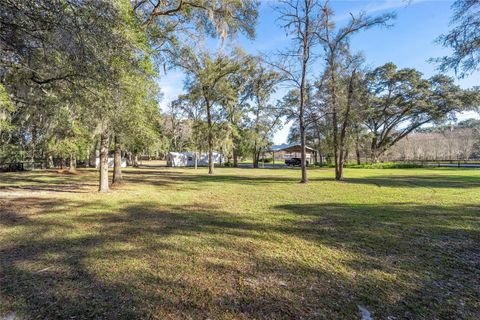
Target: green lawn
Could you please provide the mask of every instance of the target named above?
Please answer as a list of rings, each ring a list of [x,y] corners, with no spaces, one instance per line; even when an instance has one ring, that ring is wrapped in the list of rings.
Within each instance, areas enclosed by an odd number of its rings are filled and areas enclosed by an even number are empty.
[[[296,169],[217,169],[217,175],[207,177],[205,169],[150,168],[125,170],[127,185],[108,194],[96,194],[96,172],[82,170],[79,175],[65,175],[54,172],[0,173],[0,315],[16,315],[17,319],[136,319],[360,319],[359,305],[370,311],[374,319],[480,319],[480,170],[468,169],[346,169],[346,182],[334,182],[332,169],[309,170],[311,182],[307,185],[297,184],[300,172]]]

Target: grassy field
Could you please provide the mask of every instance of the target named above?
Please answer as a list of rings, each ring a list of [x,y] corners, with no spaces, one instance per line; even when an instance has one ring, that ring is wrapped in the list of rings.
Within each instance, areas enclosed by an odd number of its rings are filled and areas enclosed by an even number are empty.
[[[125,170],[126,185],[108,194],[96,194],[96,172],[81,170],[77,176],[44,171],[0,174],[0,315],[21,319],[314,319],[360,319],[359,306],[369,311],[374,319],[480,319],[480,169],[346,169],[346,182],[334,182],[332,169],[310,169],[311,184],[298,184],[298,169],[218,169],[215,176],[206,176],[206,169],[143,168]]]

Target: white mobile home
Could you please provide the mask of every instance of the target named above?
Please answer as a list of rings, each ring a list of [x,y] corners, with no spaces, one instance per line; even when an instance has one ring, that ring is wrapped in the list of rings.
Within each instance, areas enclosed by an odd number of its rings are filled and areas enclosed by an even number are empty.
[[[109,168],[113,168],[114,166],[114,159],[113,157],[109,157],[108,160],[108,166]],[[122,158],[121,163],[121,168],[126,168],[127,166],[127,162],[125,158]],[[96,157],[95,160],[95,165],[97,169],[98,169],[100,165],[100,161],[99,157]]]
[[[192,152],[169,152],[167,156],[167,166],[172,167],[195,167],[195,160],[196,154]],[[208,153],[198,153],[197,164],[199,166],[208,166]],[[224,163],[224,159],[223,154],[217,152],[213,152],[213,160],[214,164],[220,164],[220,165]]]

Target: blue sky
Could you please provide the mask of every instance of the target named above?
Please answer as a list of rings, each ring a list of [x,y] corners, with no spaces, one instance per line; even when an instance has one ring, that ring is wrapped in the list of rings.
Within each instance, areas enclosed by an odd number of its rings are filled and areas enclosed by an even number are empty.
[[[450,18],[452,14],[450,7],[453,1],[441,0],[378,0],[374,1],[360,0],[339,0],[330,2],[336,15],[335,21],[340,24],[347,19],[350,13],[354,14],[363,11],[373,15],[389,12],[396,12],[397,16],[393,27],[371,29],[354,35],[351,42],[352,51],[364,53],[367,64],[373,67],[392,62],[401,68],[407,67],[419,70],[427,77],[436,74],[435,65],[428,62],[429,58],[447,55],[450,51],[435,43],[435,39],[442,33],[446,33],[449,29]],[[284,30],[276,22],[277,14],[272,7],[276,5],[274,0],[266,0],[261,3],[255,41],[241,36],[234,42],[246,51],[253,54],[274,52],[288,46],[289,42]],[[160,106],[164,107],[182,92],[184,75],[181,71],[174,70],[163,76],[159,83],[165,96]],[[480,73],[478,72],[468,77],[456,81],[460,86],[467,88],[480,85]],[[276,133],[274,140],[275,144],[285,143],[290,125],[285,125],[283,129]],[[479,116],[472,112],[459,116],[459,120]],[[281,96],[282,92],[278,92],[274,98]],[[212,46],[219,45],[212,42],[207,42]]]

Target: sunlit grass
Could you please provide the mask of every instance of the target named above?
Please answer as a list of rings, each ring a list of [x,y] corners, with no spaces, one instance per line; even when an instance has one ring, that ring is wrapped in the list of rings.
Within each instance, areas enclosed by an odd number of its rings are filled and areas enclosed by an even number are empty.
[[[209,318],[214,319],[271,318],[359,318],[358,305],[364,306],[377,318],[439,318],[474,319],[480,316],[479,288],[480,268],[480,171],[465,169],[347,169],[345,182],[334,182],[332,169],[309,170],[310,184],[299,184],[299,171],[295,169],[217,169],[215,176],[208,176],[205,169],[126,169],[126,186],[105,195],[96,193],[96,172],[82,170],[78,176],[41,171],[0,174],[0,314],[14,313],[25,318],[158,318]]]

